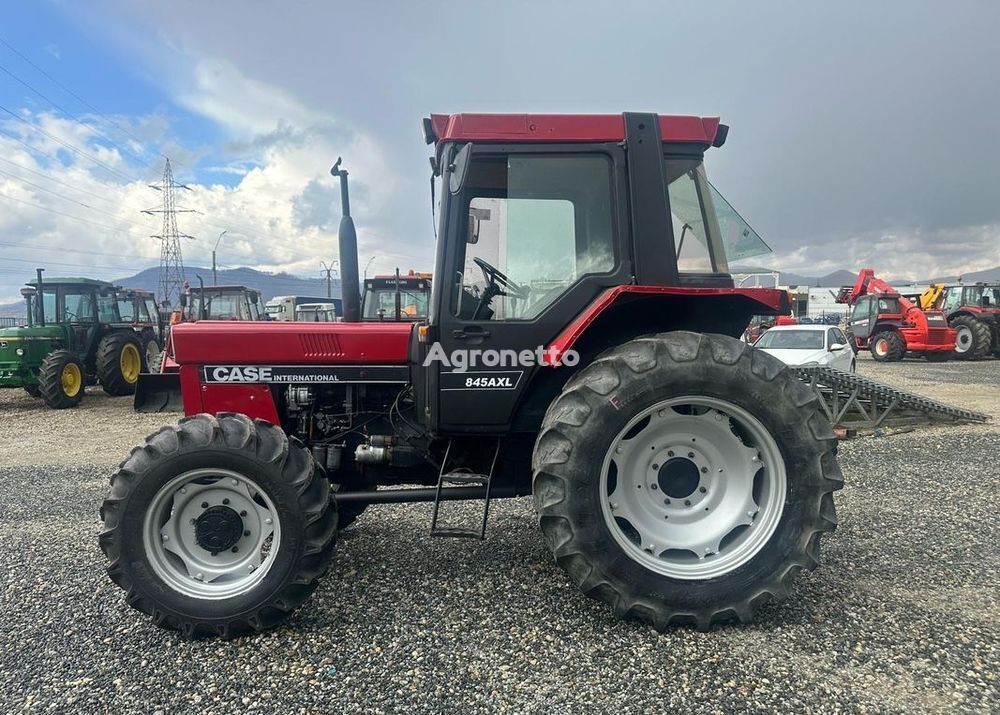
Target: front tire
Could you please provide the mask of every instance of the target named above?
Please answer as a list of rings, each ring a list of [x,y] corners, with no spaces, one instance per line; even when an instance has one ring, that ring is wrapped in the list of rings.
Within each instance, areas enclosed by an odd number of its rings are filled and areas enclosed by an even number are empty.
[[[39,371],[39,392],[48,407],[55,409],[65,409],[77,406],[83,398],[86,372],[80,360],[68,350],[59,348],[45,357]]]
[[[837,525],[832,493],[843,485],[835,454],[836,442],[819,400],[777,359],[727,336],[678,332],[637,339],[608,351],[573,378],[548,410],[533,454],[533,491],[542,531],[560,566],[586,594],[610,604],[617,615],[640,619],[662,630],[673,624],[692,624],[705,630],[715,623],[735,619],[748,622],[762,602],[785,597],[792,575],[818,565],[820,536]]]
[[[955,358],[961,360],[976,360],[983,359],[989,354],[992,342],[992,338],[989,326],[982,321],[968,315],[960,315],[950,322],[951,327],[956,330],[956,341],[954,353]]]
[[[905,355],[906,351],[906,344],[900,334],[893,330],[887,330],[876,335],[872,340],[870,348],[870,353],[875,360],[881,362],[892,362],[901,361]]]
[[[199,415],[160,430],[134,451],[112,478],[112,491],[100,510],[104,525],[99,544],[109,560],[108,575],[126,592],[129,605],[151,616],[156,626],[181,631],[186,637],[220,636],[227,638],[276,626],[311,595],[332,559],[337,527],[337,510],[330,502],[330,483],[317,467],[307,449],[271,423],[224,412],[217,416]]]

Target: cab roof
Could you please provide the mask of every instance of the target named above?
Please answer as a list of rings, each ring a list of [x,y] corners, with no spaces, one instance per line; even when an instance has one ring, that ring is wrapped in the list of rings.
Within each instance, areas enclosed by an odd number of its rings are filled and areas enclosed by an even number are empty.
[[[259,290],[240,285],[206,285],[203,289],[199,286],[190,286],[189,289],[192,292],[200,292],[203,290],[206,292],[255,292],[259,293]]]
[[[105,281],[94,279],[78,277],[43,277],[43,286],[52,285],[65,285],[72,284],[102,287],[114,287],[112,283]],[[27,285],[37,287],[37,279],[27,281]]]
[[[430,114],[428,143],[453,141],[510,142],[540,141],[551,142],[617,142],[626,140],[625,121],[623,114],[505,114],[462,113],[458,114]],[[711,145],[725,138],[725,127],[720,133],[720,118],[677,115],[658,115],[662,141]]]

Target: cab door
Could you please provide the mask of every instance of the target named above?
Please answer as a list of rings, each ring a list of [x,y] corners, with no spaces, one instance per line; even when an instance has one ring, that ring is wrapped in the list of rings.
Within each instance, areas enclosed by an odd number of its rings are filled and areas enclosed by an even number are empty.
[[[848,332],[857,338],[862,339],[867,339],[870,335],[873,328],[874,318],[873,311],[875,304],[873,296],[862,296],[856,300],[850,317],[847,322]]]
[[[443,236],[433,288],[437,315],[432,317],[436,340],[423,364],[430,388],[426,392],[432,424],[447,432],[498,430],[509,424],[523,392],[539,368],[539,352],[606,288],[628,281],[622,277],[631,269],[621,255],[622,204],[624,155],[619,145],[603,145],[530,147],[526,145],[467,147],[462,188],[447,196],[447,236]]]

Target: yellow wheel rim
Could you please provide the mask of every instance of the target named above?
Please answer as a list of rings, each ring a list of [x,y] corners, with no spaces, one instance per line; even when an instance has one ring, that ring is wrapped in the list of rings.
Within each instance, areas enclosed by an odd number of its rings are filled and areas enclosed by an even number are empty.
[[[128,383],[132,384],[137,382],[141,369],[141,360],[139,352],[134,344],[128,343],[123,348],[120,355],[120,367],[123,378]]]
[[[80,367],[74,363],[67,363],[64,367],[61,374],[61,383],[64,394],[68,397],[72,398],[78,395],[82,387],[83,381]]]

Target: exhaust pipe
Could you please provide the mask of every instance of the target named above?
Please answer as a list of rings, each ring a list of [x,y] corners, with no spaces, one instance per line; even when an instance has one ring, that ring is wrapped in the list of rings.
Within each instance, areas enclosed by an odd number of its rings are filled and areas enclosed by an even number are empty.
[[[45,326],[44,306],[43,285],[43,281],[42,274],[44,270],[43,268],[36,268],[37,282],[37,298],[35,302],[37,313],[37,324],[40,326]],[[52,305],[56,305],[54,301]]]
[[[360,322],[360,292],[358,272],[358,255],[356,229],[350,213],[348,178],[348,172],[339,168],[343,159],[339,157],[331,169],[331,175],[338,177],[340,181],[342,212],[338,235],[340,256],[343,322]]]

